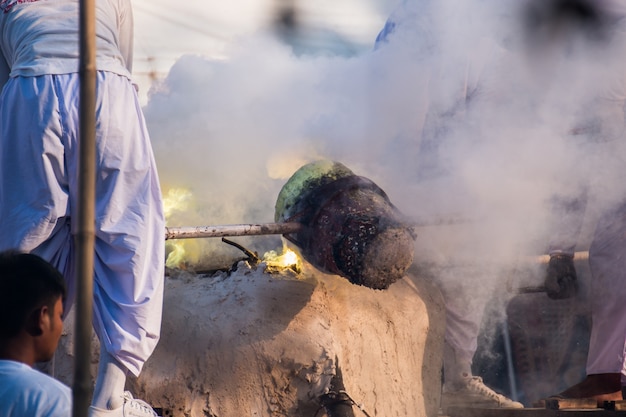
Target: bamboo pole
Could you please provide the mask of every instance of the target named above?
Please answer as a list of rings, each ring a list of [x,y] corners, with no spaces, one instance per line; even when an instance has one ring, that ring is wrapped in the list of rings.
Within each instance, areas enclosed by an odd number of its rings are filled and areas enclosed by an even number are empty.
[[[77,280],[75,334],[75,342],[74,346],[75,364],[73,391],[73,417],[87,417],[92,394],[90,364],[92,321],[94,253],[95,231],[95,132],[96,120],[95,105],[96,81],[95,0],[80,0],[79,7],[79,46],[80,50],[79,75],[80,84],[79,121],[80,138],[79,143],[78,206],[78,223],[74,238],[76,251],[75,268]]]

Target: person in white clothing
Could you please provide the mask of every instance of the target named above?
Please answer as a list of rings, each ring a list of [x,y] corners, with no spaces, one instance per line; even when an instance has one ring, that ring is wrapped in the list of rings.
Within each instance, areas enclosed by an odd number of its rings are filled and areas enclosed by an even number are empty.
[[[563,91],[573,91],[581,85],[585,87],[591,86],[590,92],[573,106],[575,122],[568,133],[572,142],[585,149],[576,169],[586,174],[582,180],[576,180],[573,174],[569,182],[581,181],[577,188],[584,191],[555,198],[555,207],[568,214],[555,221],[549,248],[550,260],[545,278],[545,285],[551,298],[558,300],[575,296],[577,292],[577,275],[573,258],[576,246],[580,247],[580,231],[584,216],[590,213],[595,221],[593,235],[589,247],[590,293],[589,299],[592,324],[584,379],[554,396],[558,398],[577,399],[584,398],[595,399],[599,408],[607,401],[622,400],[626,377],[626,305],[623,300],[626,295],[625,277],[626,265],[626,191],[623,178],[624,160],[626,156],[626,65],[622,58],[626,52],[626,4],[620,0],[582,0],[563,2],[534,0],[527,2],[534,18],[530,36],[541,53],[549,51],[554,76],[548,80],[552,85],[561,86]],[[575,78],[565,69],[578,67],[586,70],[575,72]],[[558,16],[561,33],[555,37],[555,21]],[[558,107],[561,114],[566,114],[567,110],[562,104]],[[567,20],[556,11],[568,12]]]
[[[154,157],[136,89],[131,80],[133,41],[133,24],[130,0],[96,0],[96,5],[96,190],[94,281],[94,328],[102,346],[90,415],[122,415],[124,404],[133,400],[124,389],[128,373],[137,376],[159,340],[164,286],[164,218],[161,193]],[[76,222],[79,145],[79,0],[0,0],[0,83],[2,90],[0,97],[0,250],[14,248],[41,256],[61,271],[68,283],[67,311],[72,304],[75,284],[73,235],[76,231]]]
[[[540,130],[559,143],[567,143],[562,152],[551,156],[549,164],[560,167],[549,173],[559,173],[537,184],[548,191],[555,203],[550,244],[545,245],[551,259],[544,280],[548,296],[556,300],[576,296],[578,287],[573,257],[585,213],[598,219],[589,251],[592,326],[585,379],[556,395],[561,398],[594,398],[600,407],[605,400],[621,400],[626,378],[626,312],[624,274],[626,267],[626,190],[623,173],[626,156],[626,68],[623,57],[626,52],[626,4],[620,0],[523,0],[509,3],[509,27],[503,33],[488,27],[490,19],[482,18],[472,27],[472,16],[468,13],[457,20],[440,11],[448,5],[448,12],[463,13],[463,0],[405,0],[378,37],[378,49],[388,42],[405,42],[418,52],[429,79],[424,101],[430,102],[426,115],[416,115],[415,119],[424,121],[414,133],[422,158],[415,164],[421,171],[418,180],[446,174],[445,161],[438,159],[437,146],[451,146],[449,139],[459,120],[481,123],[488,120],[487,131],[498,131],[498,121],[504,121],[510,129],[534,135]],[[470,373],[481,317],[470,303],[480,304],[471,270],[461,267],[451,270],[447,277],[442,270],[439,278],[447,311],[444,359],[444,398],[494,398],[490,389]],[[483,58],[499,54],[482,53],[478,34],[485,29],[495,37],[495,41],[506,48],[505,54],[491,61]],[[505,1],[473,1],[470,10],[482,5],[491,11]],[[461,40],[465,48],[456,48],[459,22],[464,22],[463,28],[471,28]],[[518,407],[522,405],[499,396],[494,405],[502,407]],[[464,123],[462,137],[472,139],[472,123]],[[554,152],[547,139],[535,153]],[[487,115],[488,119],[475,117],[474,108]],[[450,33],[441,32],[444,23],[453,28]],[[499,88],[490,88],[490,83],[500,78]],[[455,273],[464,279],[450,279]]]
[[[484,73],[492,67],[492,62],[498,55],[500,47],[492,38],[493,34],[486,31],[466,32],[467,39],[458,39],[461,31],[457,33],[447,30],[447,26],[455,26],[452,21],[460,18],[469,29],[471,16],[463,15],[462,11],[468,7],[460,2],[444,0],[404,0],[392,13],[376,40],[376,49],[380,50],[386,46],[403,48],[419,62],[413,78],[424,80],[424,86],[419,92],[422,101],[427,103],[422,110],[416,108],[413,120],[422,122],[414,124],[412,131],[403,133],[407,138],[399,138],[407,147],[405,154],[414,155],[414,160],[408,163],[415,166],[414,181],[427,181],[448,175],[445,162],[438,158],[437,149],[446,139],[446,135],[463,121],[467,112],[489,95],[489,80]],[[443,364],[444,382],[442,396],[442,407],[444,414],[449,405],[484,406],[502,408],[524,408],[521,403],[510,399],[485,385],[481,377],[472,374],[473,359],[478,347],[478,337],[489,290],[480,282],[486,268],[458,267],[437,269],[436,280],[443,294],[446,311],[446,326],[444,340]],[[450,254],[450,262],[456,262],[455,254]]]
[[[4,417],[69,417],[72,412],[72,396],[71,389],[59,381],[33,368],[36,362],[49,361],[53,356],[62,333],[63,300],[66,294],[64,278],[53,266],[38,256],[14,251],[0,252],[0,415]]]

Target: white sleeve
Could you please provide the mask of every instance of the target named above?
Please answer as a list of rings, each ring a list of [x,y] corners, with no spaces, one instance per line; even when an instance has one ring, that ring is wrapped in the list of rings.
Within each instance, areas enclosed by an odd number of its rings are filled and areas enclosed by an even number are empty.
[[[119,0],[118,17],[119,43],[120,51],[124,59],[126,68],[132,75],[134,38],[134,26],[132,8],[130,0]]]

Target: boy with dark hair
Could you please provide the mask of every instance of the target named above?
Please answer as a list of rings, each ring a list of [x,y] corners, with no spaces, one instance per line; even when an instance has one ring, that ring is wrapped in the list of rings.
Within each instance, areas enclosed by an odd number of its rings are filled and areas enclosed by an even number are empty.
[[[66,289],[64,279],[60,272],[39,256],[13,251],[0,252],[0,417],[69,417],[72,412],[72,393],[69,387],[45,374],[33,369],[33,364],[51,360],[56,349],[63,329],[63,302],[66,295]]]

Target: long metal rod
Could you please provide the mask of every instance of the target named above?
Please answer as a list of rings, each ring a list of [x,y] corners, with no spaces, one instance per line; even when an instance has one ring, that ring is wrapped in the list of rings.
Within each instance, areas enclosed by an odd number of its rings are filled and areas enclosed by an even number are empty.
[[[573,261],[581,261],[588,260],[589,256],[589,255],[588,251],[578,251],[574,253]],[[550,259],[550,255],[545,254],[547,255],[541,255],[534,258],[536,263],[544,264],[548,263]]]
[[[297,233],[304,228],[303,224],[295,222],[287,222],[283,223],[242,224],[204,226],[165,227],[165,240],[200,238],[209,238],[233,236],[247,236],[262,235],[285,234]],[[547,264],[550,258],[550,255],[537,255],[539,256],[527,257],[528,261],[532,263]],[[579,251],[574,254],[574,261],[587,260],[589,256],[588,251]],[[413,224],[413,227],[420,227],[455,224],[456,222],[448,222]]]
[[[295,233],[301,230],[304,226],[300,223],[294,222],[288,222],[284,223],[246,224],[223,225],[211,226],[179,227],[166,227],[165,236],[165,240],[174,239],[205,238],[217,237],[236,236],[266,235]]]
[[[76,252],[75,267],[77,282],[75,325],[75,342],[74,346],[75,366],[73,388],[73,417],[87,417],[92,394],[90,367],[91,360],[92,310],[95,230],[95,161],[96,157],[95,136],[96,117],[95,113],[96,74],[95,0],[80,0],[79,7],[80,52],[79,73],[80,86],[79,109],[79,126],[80,138],[79,143],[78,206],[78,223],[74,238]]]
[[[511,339],[508,327],[508,323],[505,319],[502,323],[502,334],[506,359],[507,372],[508,376],[510,396],[513,401],[518,401],[518,394],[516,382],[515,369],[513,361],[513,352],[511,344]]]
[[[285,222],[281,223],[245,224],[206,226],[166,227],[165,240],[174,239],[205,238],[235,236],[286,234],[295,233],[303,229],[303,224],[296,222]],[[412,221],[406,225],[410,228],[436,226],[455,225],[469,222],[469,220],[458,217],[447,217],[445,218],[429,219],[426,221]]]
[[[304,228],[303,224],[295,222],[287,222],[283,223],[243,224],[205,226],[165,227],[165,240],[200,238],[209,238],[233,236],[244,236],[286,234],[296,233]],[[532,263],[547,264],[550,258],[550,255],[537,255],[539,256],[528,257],[528,261]],[[574,254],[574,261],[585,260],[589,257],[588,251],[579,251]],[[415,224],[411,227],[420,227],[453,224],[457,224],[451,222],[447,223],[443,222],[438,223],[434,223]]]

